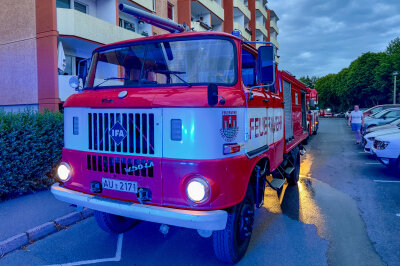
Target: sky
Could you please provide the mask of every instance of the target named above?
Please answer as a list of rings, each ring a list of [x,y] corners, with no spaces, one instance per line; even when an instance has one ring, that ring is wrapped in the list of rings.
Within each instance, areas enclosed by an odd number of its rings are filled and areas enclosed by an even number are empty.
[[[385,50],[389,42],[400,35],[400,0],[276,0],[268,0],[268,7],[276,12],[279,18],[278,24],[279,30],[278,36],[280,61],[279,68],[290,72],[297,77],[309,75],[321,77],[330,73],[336,73],[347,66],[359,56],[367,52],[381,52]]]

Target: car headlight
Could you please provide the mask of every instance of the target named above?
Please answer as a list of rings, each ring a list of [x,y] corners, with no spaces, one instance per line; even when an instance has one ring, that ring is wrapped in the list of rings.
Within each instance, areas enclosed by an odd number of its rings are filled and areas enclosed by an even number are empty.
[[[57,175],[60,180],[60,181],[65,182],[69,180],[71,176],[71,168],[69,164],[64,162],[62,162],[58,167],[57,171]]]
[[[197,177],[192,179],[187,183],[186,190],[187,195],[190,200],[195,203],[202,203],[208,200],[209,198],[210,192],[210,188],[208,183],[204,179]]]
[[[386,147],[391,143],[387,141],[382,141],[381,140],[380,145],[378,145],[377,149],[382,150],[386,149]]]

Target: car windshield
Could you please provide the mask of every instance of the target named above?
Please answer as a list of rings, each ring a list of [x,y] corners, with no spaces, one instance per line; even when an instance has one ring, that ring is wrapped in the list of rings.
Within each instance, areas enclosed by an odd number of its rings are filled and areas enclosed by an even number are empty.
[[[94,54],[90,71],[87,80],[87,87],[92,88],[150,86],[181,85],[188,86],[214,83],[218,85],[233,85],[237,79],[237,73],[235,61],[236,55],[233,42],[227,39],[217,38],[212,38],[206,39],[197,39],[173,40],[169,41],[163,40],[142,43],[99,51]]]
[[[399,125],[400,127],[400,118],[398,118],[393,121],[389,123],[392,125]]]
[[[388,110],[383,110],[374,114],[370,115],[371,118],[380,118],[388,112]]]

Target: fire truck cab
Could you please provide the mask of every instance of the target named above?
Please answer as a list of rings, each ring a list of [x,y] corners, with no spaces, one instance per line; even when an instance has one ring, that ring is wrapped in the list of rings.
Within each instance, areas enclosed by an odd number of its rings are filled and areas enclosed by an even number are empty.
[[[266,185],[280,193],[285,183],[295,185],[299,179],[301,143],[308,136],[306,116],[306,87],[288,72],[278,71],[274,62],[274,50],[272,44],[263,45],[257,49],[237,36],[219,32],[182,32],[125,41],[103,46],[94,50],[84,89],[79,93],[70,96],[64,104],[65,145],[62,154],[62,162],[57,170],[59,183],[52,186],[52,192],[57,199],[95,210],[95,218],[101,228],[108,232],[119,233],[129,230],[139,221],[148,221],[162,224],[196,229],[202,237],[212,237],[216,256],[221,260],[230,263],[238,262],[244,255],[248,247],[253,227],[255,207],[262,207]]]

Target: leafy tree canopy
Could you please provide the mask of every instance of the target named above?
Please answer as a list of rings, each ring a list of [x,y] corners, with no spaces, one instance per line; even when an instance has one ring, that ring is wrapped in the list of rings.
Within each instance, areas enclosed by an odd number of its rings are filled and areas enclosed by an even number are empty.
[[[301,81],[311,88],[310,84],[315,84],[315,88],[319,93],[319,100],[320,108],[331,108],[335,111],[344,111],[349,109],[353,104],[358,104],[362,107],[369,107],[380,104],[392,103],[393,95],[393,77],[392,73],[396,71],[400,72],[400,38],[398,37],[390,42],[385,52],[375,53],[369,52],[363,54],[353,61],[348,67],[343,69],[338,74],[329,74],[323,77],[318,78],[312,83],[312,78],[306,77],[299,78]]]

